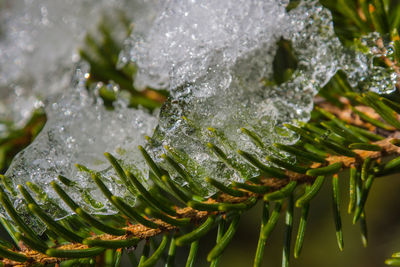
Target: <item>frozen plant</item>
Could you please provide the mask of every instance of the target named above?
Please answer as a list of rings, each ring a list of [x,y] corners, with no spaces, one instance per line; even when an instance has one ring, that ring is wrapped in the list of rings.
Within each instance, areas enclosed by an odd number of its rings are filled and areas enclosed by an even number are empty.
[[[277,142],[290,144],[296,141],[296,136],[282,129],[284,123],[296,123],[308,121],[313,104],[313,97],[333,76],[339,70],[345,71],[351,84],[355,84],[372,73],[367,55],[344,48],[335,33],[330,12],[315,1],[304,1],[295,8],[287,10],[288,1],[277,0],[259,1],[170,1],[166,2],[146,35],[132,35],[130,47],[124,54],[140,67],[134,81],[138,87],[151,86],[157,88],[168,87],[172,96],[162,109],[159,126],[153,141],[154,156],[162,163],[161,155],[169,152],[164,148],[171,147],[194,162],[190,171],[199,183],[204,183],[204,178],[211,177],[228,184],[233,181],[243,181],[260,174],[239,157],[235,151],[239,149],[256,154],[262,158],[271,153],[270,146]],[[273,80],[273,67],[277,49],[277,43],[282,40],[289,41],[298,64],[287,80],[279,84],[267,82]],[[220,145],[233,163],[228,168],[218,157],[214,157],[207,146],[208,141]],[[256,144],[243,132],[255,134],[262,141]],[[217,132],[224,132],[224,138],[219,137]]]
[[[127,188],[120,180],[103,153],[108,152],[119,158],[122,165],[132,171],[143,181],[148,178],[142,175],[149,171],[137,147],[144,144],[144,135],[151,135],[157,123],[156,117],[141,110],[130,109],[122,99],[115,103],[115,109],[111,111],[105,109],[100,99],[89,94],[85,86],[85,77],[87,77],[87,67],[82,66],[77,69],[76,87],[72,86],[66,90],[62,96],[57,97],[46,109],[48,120],[44,128],[31,145],[17,155],[5,175],[10,179],[13,188],[17,189],[16,185],[20,184],[42,188],[47,196],[41,203],[48,213],[58,219],[71,214],[70,210],[59,198],[50,185],[60,175],[69,178],[74,185],[66,188],[76,202],[90,212],[101,214],[109,214],[115,212],[92,180],[90,173],[73,166],[79,163],[93,171],[98,172],[106,185],[115,195],[123,197],[130,203],[134,203],[135,199],[127,196]],[[15,196],[14,203],[18,210],[23,213],[24,209],[20,196]],[[111,84],[108,89],[118,93],[118,87]],[[37,231],[43,230],[43,226],[38,225]],[[30,225],[38,222],[29,221]]]
[[[101,154],[106,151],[117,153],[117,157],[144,182],[150,173],[136,148],[138,144],[144,144],[144,135],[151,135],[158,122],[158,127],[147,147],[156,162],[172,174],[177,182],[183,186],[189,186],[162,158],[173,154],[187,163],[187,170],[201,191],[199,195],[210,196],[217,190],[205,184],[205,178],[210,177],[227,184],[237,181],[243,181],[260,176],[261,172],[239,154],[250,153],[259,157],[264,164],[271,166],[264,157],[273,154],[272,143],[294,144],[298,137],[282,127],[284,123],[298,124],[309,119],[314,96],[331,78],[339,70],[345,71],[352,85],[370,73],[368,54],[352,52],[343,47],[335,33],[330,12],[315,1],[305,1],[295,8],[287,11],[287,1],[254,1],[241,1],[241,9],[237,8],[237,1],[194,1],[190,2],[170,1],[154,7],[154,12],[160,10],[148,31],[143,30],[152,17],[144,16],[146,22],[137,28],[128,42],[132,46],[120,56],[122,64],[131,58],[140,68],[135,82],[138,87],[152,86],[161,89],[167,86],[171,96],[161,109],[159,122],[153,117],[141,111],[130,111],[124,105],[111,112],[106,111],[97,98],[90,97],[81,83],[76,89],[68,89],[60,98],[54,98],[47,107],[49,122],[35,142],[18,156],[7,173],[15,185],[29,182],[45,189],[50,199],[55,199],[49,184],[59,174],[73,178],[78,189],[70,190],[78,202],[94,213],[109,213],[115,211],[99,192],[93,195],[103,204],[98,206],[90,204],[85,197],[95,186],[89,175],[72,167],[76,163],[80,163],[100,173],[114,194],[122,197],[127,192]],[[273,65],[278,47],[277,43],[283,40],[290,44],[297,62],[288,78],[280,83],[272,82],[274,73]],[[64,207],[46,206],[57,219],[69,214]],[[214,145],[219,146],[227,157],[228,164],[211,151]],[[280,152],[280,158],[286,159],[290,155]]]

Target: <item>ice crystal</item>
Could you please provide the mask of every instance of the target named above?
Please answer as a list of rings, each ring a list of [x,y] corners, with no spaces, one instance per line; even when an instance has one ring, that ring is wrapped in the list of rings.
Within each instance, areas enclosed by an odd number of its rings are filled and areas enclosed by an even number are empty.
[[[146,35],[132,35],[131,42],[130,58],[140,67],[135,81],[137,87],[169,88],[172,96],[161,111],[159,127],[153,141],[154,156],[161,162],[160,155],[167,152],[164,147],[171,147],[184,158],[191,159],[192,163],[189,172],[202,185],[205,177],[212,177],[228,184],[232,181],[241,181],[260,175],[257,171],[237,155],[236,150],[241,149],[255,154],[262,158],[274,152],[269,148],[274,142],[293,143],[297,138],[281,127],[285,123],[296,123],[308,120],[313,104],[313,97],[330,79],[340,69],[345,70],[351,82],[364,76],[368,68],[366,55],[348,51],[341,44],[335,33],[330,12],[315,1],[305,1],[290,11],[286,10],[288,1],[278,0],[256,1],[172,1],[166,3]],[[277,49],[277,43],[282,40],[287,40],[292,47],[297,61],[297,66],[290,78],[280,84],[272,83],[274,72],[273,67]],[[207,148],[208,141],[217,144],[227,155],[232,164],[225,164]],[[262,143],[252,142],[249,137],[240,132],[243,127],[257,135]]]
[[[3,120],[7,119],[15,122],[17,126],[22,126],[30,116],[33,109],[43,106],[43,102],[49,95],[62,91],[69,86],[74,64],[79,60],[78,49],[82,44],[83,39],[88,31],[94,32],[100,20],[105,17],[116,20],[121,15],[119,11],[123,10],[129,19],[138,23],[139,29],[145,13],[149,15],[150,0],[137,0],[133,1],[121,0],[71,0],[67,1],[61,0],[0,0],[0,9],[0,115]],[[121,40],[125,37],[121,29],[116,28],[114,38]]]
[[[56,180],[59,174],[72,180],[75,185],[65,188],[76,202],[90,212],[107,214],[115,212],[92,180],[90,173],[78,169],[74,165],[78,163],[98,173],[114,195],[121,196],[130,203],[134,203],[133,195],[127,193],[127,188],[120,180],[103,154],[108,151],[121,160],[121,164],[126,168],[134,172],[141,180],[145,180],[144,174],[148,172],[146,165],[136,146],[144,144],[144,135],[151,135],[157,123],[156,117],[144,111],[127,108],[125,103],[121,100],[116,102],[114,110],[110,111],[106,110],[100,99],[90,95],[84,85],[85,79],[81,79],[76,88],[70,88],[61,96],[54,101],[46,109],[48,120],[44,128],[31,145],[17,155],[13,161],[5,176],[11,180],[14,188],[19,184],[24,185],[28,182],[43,189],[47,197],[39,200],[47,212],[55,218],[61,218],[71,213],[70,209],[61,201],[49,183]],[[22,213],[24,206],[19,197],[15,197],[15,205]],[[78,68],[79,75],[84,77],[86,72],[84,68]],[[110,90],[119,90],[115,85],[109,85]]]

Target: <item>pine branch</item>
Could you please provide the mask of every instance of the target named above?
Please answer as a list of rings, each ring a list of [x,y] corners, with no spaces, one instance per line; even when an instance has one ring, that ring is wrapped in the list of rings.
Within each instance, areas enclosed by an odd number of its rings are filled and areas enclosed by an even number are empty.
[[[124,183],[135,192],[140,191],[139,199],[143,206],[132,207],[109,191],[96,173],[92,173],[94,181],[118,212],[116,216],[104,217],[88,214],[67,195],[62,186],[70,184],[67,177],[59,177],[62,187],[53,181],[52,186],[59,196],[76,214],[58,223],[45,213],[23,186],[19,187],[30,209],[30,216],[38,215],[48,226],[48,230],[40,238],[27,226],[11,204],[6,192],[14,190],[6,176],[1,179],[5,189],[0,191],[0,200],[14,222],[0,219],[18,247],[0,240],[0,266],[23,266],[44,265],[70,261],[70,264],[92,264],[94,258],[101,259],[106,254],[105,249],[113,249],[115,264],[119,262],[123,249],[134,247],[144,239],[146,244],[138,266],[150,266],[162,258],[162,254],[170,243],[167,262],[172,265],[176,246],[191,245],[187,266],[193,266],[200,239],[218,224],[217,243],[208,256],[213,266],[217,266],[219,258],[235,233],[241,214],[255,205],[257,201],[263,201],[263,215],[254,266],[261,266],[266,240],[276,225],[285,200],[290,208],[286,208],[286,236],[283,251],[283,265],[287,266],[290,256],[290,240],[294,206],[301,209],[300,225],[295,244],[294,257],[299,257],[303,243],[311,200],[316,196],[327,177],[332,177],[332,201],[338,246],[343,249],[342,225],[339,210],[338,173],[345,169],[350,169],[349,203],[348,210],[353,216],[353,222],[360,222],[364,246],[367,242],[366,224],[364,209],[374,179],[400,172],[400,124],[399,120],[400,106],[397,102],[372,93],[356,94],[339,72],[333,79],[335,90],[322,90],[315,100],[314,120],[300,127],[287,124],[287,128],[297,133],[301,140],[293,146],[276,144],[277,148],[290,154],[297,159],[296,164],[278,156],[267,157],[268,166],[254,155],[242,150],[238,154],[264,174],[257,179],[227,186],[209,178],[206,182],[218,190],[218,194],[206,200],[197,198],[196,184],[185,173],[185,164],[167,155],[162,156],[190,185],[189,189],[181,187],[142,150],[159,186],[146,190],[136,179],[125,172],[111,155],[107,156]],[[344,43],[353,43],[354,39],[377,30],[383,36],[391,35],[394,51],[391,57],[379,56],[385,65],[399,74],[400,44],[397,29],[400,25],[399,4],[381,0],[337,1],[320,0],[333,12],[336,32]],[[120,48],[112,38],[110,29],[101,24],[102,41],[87,36],[87,43],[93,53],[82,50],[81,55],[91,66],[90,83],[115,81],[122,90],[130,91],[132,108],[141,105],[151,110],[160,106],[165,99],[165,94],[149,89],[139,92],[132,86],[135,67],[130,64],[118,70],[114,67]],[[111,106],[117,95],[102,87],[99,92],[106,105]],[[224,164],[230,164],[224,152],[214,143],[207,146]],[[154,236],[163,236],[162,241],[153,254],[149,256],[149,244]],[[259,146],[264,146],[257,134],[243,127],[241,131]],[[28,127],[23,134],[23,146],[29,144],[35,130]],[[274,70],[274,79],[279,83],[285,79],[287,70]],[[386,263],[390,265],[400,265],[399,256],[397,252]],[[11,139],[12,146],[0,146],[0,164],[2,152],[11,147],[18,149],[18,144],[12,143],[17,139]],[[294,202],[293,192],[302,190],[305,184],[304,194]],[[176,198],[181,205],[171,207],[170,198]],[[385,49],[380,38],[377,45],[381,50]],[[193,230],[185,234],[189,225]],[[43,126],[43,117],[37,127]],[[291,6],[295,6],[297,1],[291,1]],[[387,13],[388,5],[393,12]],[[289,49],[282,54],[290,54]]]
[[[286,169],[283,174],[288,178],[280,178],[262,177],[257,181],[240,184],[236,183],[232,188],[227,189],[215,184],[210,179],[210,184],[216,186],[221,192],[217,197],[211,198],[204,202],[200,202],[193,200],[186,202],[188,206],[183,208],[175,207],[176,216],[163,215],[164,220],[156,218],[146,218],[158,226],[154,228],[148,227],[139,223],[121,228],[127,233],[119,236],[103,234],[84,239],[83,243],[72,243],[65,245],[52,247],[44,254],[21,244],[21,250],[14,250],[22,256],[27,260],[23,263],[10,259],[4,259],[3,264],[13,266],[20,265],[29,266],[35,263],[47,264],[54,263],[71,258],[78,258],[91,257],[104,252],[101,248],[116,248],[137,243],[141,240],[146,240],[152,237],[165,234],[182,228],[177,222],[188,217],[195,230],[187,235],[194,236],[193,240],[197,240],[212,228],[204,226],[207,222],[206,218],[223,218],[233,212],[239,215],[253,206],[257,200],[272,201],[280,201],[291,195],[295,187],[302,184],[314,184],[316,177],[321,177],[337,173],[346,168],[362,170],[367,160],[377,162],[372,172],[376,177],[397,169],[400,164],[398,158],[392,160],[385,164],[379,162],[390,155],[400,155],[400,148],[398,144],[400,136],[400,131],[394,129],[390,131],[385,130],[386,137],[377,141],[360,143],[354,150],[341,146],[343,156],[330,153],[324,159],[324,163],[314,161],[304,173]],[[371,133],[379,131],[377,126],[372,125],[369,121],[362,120],[367,116],[382,121],[377,111],[370,107],[359,105],[355,108],[351,106],[349,99],[342,98],[341,103],[347,106],[342,110],[325,101],[319,103],[315,110],[329,121],[338,123],[337,118],[341,119],[347,126],[352,125],[361,129],[368,129]],[[362,212],[364,202],[358,204],[354,220],[358,220]],[[297,206],[303,206],[313,198],[309,197],[306,201],[298,202]],[[307,124],[297,130],[308,131]],[[332,141],[328,139],[319,141],[324,148],[324,142]],[[198,233],[201,228],[207,228],[205,232]],[[237,192],[241,192],[242,196],[237,196]],[[349,147],[351,147],[358,143],[352,143]],[[173,222],[166,222],[167,218]],[[182,240],[185,235],[177,239]],[[327,121],[323,119],[321,124]],[[152,216],[158,216],[150,212]],[[398,113],[395,118],[399,119]],[[287,127],[294,129],[291,125]],[[301,139],[300,143],[306,140]],[[290,147],[285,147],[288,151]],[[247,158],[251,161],[255,159]],[[266,193],[263,188],[267,188]],[[363,98],[367,96],[359,96]]]

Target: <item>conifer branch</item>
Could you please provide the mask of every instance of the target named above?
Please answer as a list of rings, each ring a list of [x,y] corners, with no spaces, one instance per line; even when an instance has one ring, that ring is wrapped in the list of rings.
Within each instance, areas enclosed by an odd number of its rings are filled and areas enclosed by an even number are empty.
[[[232,191],[222,192],[215,197],[200,203],[189,202],[187,207],[181,208],[175,207],[176,215],[168,217],[178,220],[189,217],[191,223],[194,227],[201,224],[208,218],[216,216],[225,216],[234,210],[241,212],[252,207],[256,202],[250,199],[259,200],[278,199],[287,197],[283,191],[295,181],[294,186],[304,184],[312,184],[316,178],[338,172],[344,168],[361,169],[366,159],[375,160],[379,163],[388,156],[400,156],[400,148],[398,142],[400,135],[400,130],[386,131],[386,137],[381,140],[370,142],[366,149],[353,149],[354,156],[338,155],[328,155],[325,159],[325,163],[315,161],[305,173],[299,173],[288,169],[284,173],[287,178],[260,177],[259,181],[252,182],[248,181],[240,186],[236,183],[232,189],[244,195],[239,196],[231,195]],[[21,240],[20,244],[21,250],[13,250],[26,258],[26,262],[18,262],[11,259],[3,259],[2,263],[6,266],[31,266],[36,263],[43,264],[56,263],[73,257],[88,257],[97,253],[102,254],[102,249],[80,243],[72,243],[51,248],[44,254],[26,246]],[[150,228],[139,223],[124,227],[125,234],[121,236],[115,236],[108,234],[101,234],[88,238],[82,243],[91,244],[99,244],[104,247],[119,247],[126,243],[129,247],[129,240],[137,240],[132,244],[179,229],[180,227],[155,218],[146,218],[156,224],[158,228]],[[321,112],[329,112],[349,124],[376,132],[377,127],[362,119],[359,114],[350,105],[349,99],[341,98],[341,102],[348,106],[342,110],[327,102],[320,102],[315,110]],[[377,120],[382,118],[369,106],[356,106],[357,111]],[[386,173],[385,166],[389,166],[389,162],[374,170],[376,176]],[[268,188],[267,192],[258,193],[254,188]],[[400,163],[394,162],[390,169],[396,169]],[[246,186],[253,187],[253,190],[247,190]],[[372,146],[379,149],[368,150]],[[90,242],[92,240],[97,242]]]

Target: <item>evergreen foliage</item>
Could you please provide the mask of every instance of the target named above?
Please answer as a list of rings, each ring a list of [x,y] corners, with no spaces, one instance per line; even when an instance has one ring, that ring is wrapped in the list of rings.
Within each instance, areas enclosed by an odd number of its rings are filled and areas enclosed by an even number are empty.
[[[75,214],[60,221],[55,221],[37,203],[47,195],[32,183],[17,186],[31,214],[46,223],[47,229],[40,237],[19,217],[8,196],[14,189],[9,186],[8,178],[1,175],[0,201],[13,222],[1,218],[1,223],[13,242],[0,240],[0,266],[53,266],[59,263],[63,266],[96,266],[107,263],[111,266],[119,266],[122,254],[127,252],[134,266],[152,266],[159,262],[165,262],[165,266],[174,266],[176,252],[183,246],[190,247],[186,266],[196,266],[196,254],[203,237],[213,229],[217,227],[216,243],[206,257],[212,266],[217,266],[220,258],[236,233],[241,217],[258,202],[262,202],[263,212],[258,243],[255,253],[253,267],[261,266],[267,239],[276,226],[283,212],[285,219],[285,232],[282,251],[282,266],[289,266],[292,257],[299,258],[307,229],[307,221],[313,198],[318,194],[323,183],[329,183],[332,191],[332,207],[338,247],[343,250],[343,236],[340,209],[340,198],[344,193],[349,194],[348,213],[353,215],[353,224],[360,224],[363,243],[367,246],[366,219],[364,209],[375,180],[393,174],[400,174],[400,90],[390,95],[381,95],[371,92],[361,92],[347,83],[343,73],[338,72],[316,98],[311,120],[300,127],[289,125],[284,126],[299,135],[299,141],[295,145],[274,144],[275,155],[266,158],[277,168],[264,165],[256,155],[243,151],[236,152],[263,174],[259,178],[243,183],[234,182],[229,187],[211,178],[205,179],[209,186],[217,188],[218,193],[207,200],[199,196],[199,188],[186,171],[188,163],[171,147],[163,158],[191,187],[183,187],[172,179],[170,174],[156,163],[143,147],[138,147],[150,168],[149,178],[154,181],[153,188],[146,189],[134,174],[122,168],[113,154],[104,154],[114,168],[120,180],[139,201],[133,208],[121,198],[113,195],[97,173],[82,166],[77,166],[82,170],[89,172],[94,182],[119,213],[115,215],[103,216],[89,214],[66,193],[66,188],[73,186],[68,177],[60,176],[50,183],[54,190]],[[400,67],[400,40],[397,32],[400,25],[400,3],[395,0],[365,0],[339,1],[321,0],[320,2],[333,12],[336,32],[343,43],[351,45],[361,36],[376,31],[393,41],[394,56],[383,60]],[[87,35],[85,48],[81,52],[81,57],[91,64],[90,82],[107,82],[111,80],[130,93],[132,109],[140,105],[150,110],[160,107],[167,96],[166,92],[149,89],[139,92],[131,85],[136,66],[128,65],[121,69],[116,68],[116,62],[121,46],[113,40],[109,27],[105,24],[98,27],[104,39],[98,41]],[[23,129],[16,129],[10,124],[8,136],[0,139],[0,169],[4,172],[15,154],[31,142],[44,124],[46,115],[41,111],[37,111]],[[288,44],[281,40],[277,57],[274,62],[275,83],[281,83],[296,65]],[[214,129],[209,129],[215,141],[204,145],[225,164],[231,165],[222,148],[221,134]],[[337,175],[350,168],[348,192],[339,192],[339,184],[344,175]],[[257,146],[266,147],[256,133],[243,127],[242,134],[247,135]],[[116,96],[106,90],[100,90],[101,97],[111,109]],[[389,265],[400,266],[400,251],[384,262]],[[135,259],[130,248],[143,246],[140,259]],[[284,151],[296,158],[296,164],[281,154]],[[302,214],[299,223],[293,220],[294,211]],[[291,1],[290,5],[295,6],[297,1]],[[294,252],[290,250],[294,242]]]

